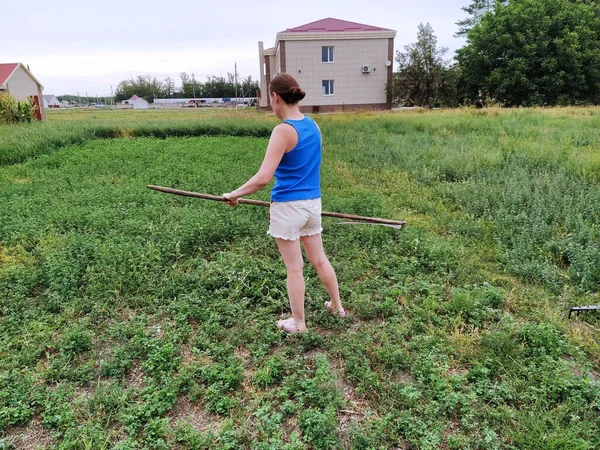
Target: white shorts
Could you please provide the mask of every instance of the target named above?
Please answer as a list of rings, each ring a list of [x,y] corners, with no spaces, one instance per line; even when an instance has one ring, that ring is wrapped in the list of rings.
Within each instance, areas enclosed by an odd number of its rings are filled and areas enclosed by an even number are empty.
[[[288,240],[296,240],[301,237],[314,235],[322,232],[321,221],[321,198],[316,199],[290,201],[288,202],[272,202],[270,206],[270,225],[267,234],[277,238]]]

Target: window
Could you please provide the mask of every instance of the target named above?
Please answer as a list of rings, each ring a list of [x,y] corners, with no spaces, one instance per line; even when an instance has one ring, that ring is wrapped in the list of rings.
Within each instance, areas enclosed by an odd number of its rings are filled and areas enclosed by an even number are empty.
[[[322,83],[322,95],[334,95],[334,80],[323,80]]]
[[[334,58],[333,54],[334,48],[333,46],[323,46],[322,49],[322,62],[326,62],[326,63],[330,62],[334,62]]]

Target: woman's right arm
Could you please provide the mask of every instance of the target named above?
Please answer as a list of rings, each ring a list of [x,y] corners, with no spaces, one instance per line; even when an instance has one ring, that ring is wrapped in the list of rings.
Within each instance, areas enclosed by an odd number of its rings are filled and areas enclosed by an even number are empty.
[[[268,184],[271,180],[285,152],[295,147],[297,140],[297,133],[292,126],[285,124],[280,124],[274,128],[270,138],[265,156],[258,172],[243,185],[234,191],[223,195],[229,202],[232,206],[236,205],[239,198],[253,193],[258,191]]]

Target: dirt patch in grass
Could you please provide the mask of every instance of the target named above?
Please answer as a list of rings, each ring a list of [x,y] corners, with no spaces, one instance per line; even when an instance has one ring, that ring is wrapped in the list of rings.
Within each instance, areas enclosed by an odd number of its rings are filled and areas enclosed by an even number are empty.
[[[414,378],[410,372],[401,370],[394,373],[393,374],[390,378],[390,382],[405,384],[414,383],[415,379]]]
[[[347,333],[353,334],[357,332],[361,327],[365,325],[365,321],[361,319],[357,316],[356,315],[352,315],[350,321],[351,319],[351,321],[347,329]],[[349,310],[347,307],[346,310],[349,314]]]
[[[353,426],[358,425],[365,419],[368,407],[367,403],[358,395],[350,382],[345,378],[344,373],[343,361],[340,359],[332,359],[330,367],[336,376],[336,388],[343,393],[345,406],[338,411],[337,415],[338,427],[340,442],[346,450],[351,447],[350,430]]]
[[[243,379],[241,385],[243,393],[244,403],[260,395],[259,390],[254,383],[254,376],[256,367],[252,360],[252,356],[248,349],[244,347],[238,347],[234,353],[236,357],[242,360],[243,372]],[[279,350],[275,349],[272,354],[276,354]]]
[[[254,366],[252,362],[252,357],[250,353],[247,348],[243,347],[238,347],[235,352],[234,355],[243,361],[244,375],[244,379],[243,384],[245,388],[250,388],[253,375],[255,371]]]
[[[301,434],[298,424],[298,420],[296,415],[293,415],[286,418],[281,425],[281,429],[283,430],[283,435],[289,443],[289,438],[292,433],[296,433],[299,437]]]
[[[54,442],[50,434],[43,426],[39,419],[33,419],[30,424],[26,426],[12,427],[7,430],[5,434],[0,437],[0,448],[11,448],[22,450],[33,450],[46,448],[54,444]]]
[[[153,335],[162,340],[164,337],[166,329],[172,330],[175,322],[164,315],[159,315],[157,316],[153,316],[149,318],[147,324],[147,328],[151,335]]]
[[[141,389],[144,385],[144,372],[142,368],[139,360],[135,360],[134,365],[127,377],[127,384],[132,387],[136,389]]]
[[[182,363],[184,366],[189,365],[198,359],[196,355],[193,352],[192,348],[192,344],[188,342],[182,348]]]
[[[167,416],[173,424],[184,422],[189,423],[197,432],[217,432],[221,425],[219,417],[212,415],[199,406],[191,403],[187,396],[179,396],[177,401],[173,408]]]
[[[75,398],[86,399],[88,399],[92,397],[96,388],[97,388],[97,383],[95,386],[91,384],[83,386],[78,386],[75,390]]]
[[[207,359],[207,357],[202,357],[194,352],[193,348],[194,342],[194,338],[198,333],[199,324],[196,320],[192,319],[189,322],[192,328],[192,331],[187,341],[183,346],[181,351],[182,359],[182,365],[187,366],[199,361]]]
[[[460,429],[460,425],[457,421],[453,421],[450,426],[446,428],[442,434],[442,439],[440,445],[440,450],[446,450],[450,447],[447,446],[447,442],[448,438],[449,437],[455,433],[456,431]]]
[[[451,376],[464,376],[468,375],[469,371],[466,367],[451,367],[448,371],[448,375]]]

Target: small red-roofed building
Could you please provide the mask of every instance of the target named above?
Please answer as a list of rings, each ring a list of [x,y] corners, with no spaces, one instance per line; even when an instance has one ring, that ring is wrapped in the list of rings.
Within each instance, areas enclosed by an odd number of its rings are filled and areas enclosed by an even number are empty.
[[[260,82],[261,91],[260,106],[264,108],[270,108],[269,83],[277,73],[290,73],[298,82],[307,95],[300,104],[303,112],[324,112],[345,109],[391,109],[391,97],[386,87],[392,84],[395,30],[389,29],[331,18],[327,18],[278,32],[274,47],[265,49],[262,41],[259,42]]]
[[[5,93],[20,101],[27,101],[32,98],[37,107],[36,119],[41,120],[45,117],[45,113],[42,93],[43,87],[41,83],[37,80],[26,66],[21,63],[0,63],[0,94]]]

